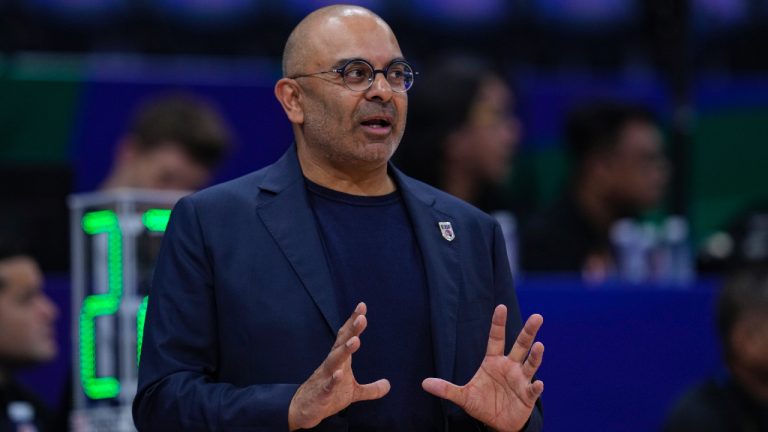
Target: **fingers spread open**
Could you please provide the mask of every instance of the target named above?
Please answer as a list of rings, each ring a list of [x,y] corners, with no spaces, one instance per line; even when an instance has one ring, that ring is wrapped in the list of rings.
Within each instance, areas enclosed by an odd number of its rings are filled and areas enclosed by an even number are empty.
[[[357,386],[355,393],[354,400],[357,401],[378,399],[384,396],[389,392],[391,385],[387,379],[381,379],[372,383]]]
[[[427,378],[422,382],[422,386],[425,391],[436,396],[453,402],[460,406],[464,405],[462,390],[462,388],[442,379],[436,378]]]
[[[523,364],[522,369],[524,376],[529,380],[533,377],[542,363],[543,356],[544,350],[544,345],[540,342],[535,342],[532,347],[528,356],[526,360]]]
[[[367,311],[367,307],[365,303],[361,302],[357,306],[355,310],[348,319],[337,332],[337,337],[333,347],[333,349],[347,342],[350,337],[360,334],[367,324],[364,317]],[[361,322],[360,316],[364,316]]]
[[[507,310],[505,305],[498,305],[494,311],[489,336],[486,355],[504,355],[505,338],[505,334],[507,315]]]
[[[353,336],[344,344],[333,348],[324,361],[322,366],[327,374],[331,374],[338,369],[341,369],[343,364],[350,359],[351,355],[360,348],[360,338],[357,336]]]
[[[518,336],[508,356],[508,357],[514,361],[522,363],[525,359],[534,342],[537,333],[543,322],[543,317],[538,314],[534,314],[529,317]]]

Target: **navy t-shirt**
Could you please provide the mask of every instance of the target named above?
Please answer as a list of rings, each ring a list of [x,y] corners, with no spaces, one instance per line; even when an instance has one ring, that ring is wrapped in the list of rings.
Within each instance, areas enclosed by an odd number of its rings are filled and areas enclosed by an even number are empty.
[[[436,431],[442,429],[442,413],[439,399],[425,392],[420,385],[424,378],[435,376],[428,289],[421,255],[405,205],[399,192],[373,197],[350,195],[322,187],[307,180],[310,204],[315,214],[331,271],[342,318],[345,322],[361,300],[368,305],[368,326],[361,336],[361,347],[352,357],[352,369],[358,382],[364,384],[386,377],[391,383],[391,391],[382,399],[354,403],[344,412],[352,431]]]

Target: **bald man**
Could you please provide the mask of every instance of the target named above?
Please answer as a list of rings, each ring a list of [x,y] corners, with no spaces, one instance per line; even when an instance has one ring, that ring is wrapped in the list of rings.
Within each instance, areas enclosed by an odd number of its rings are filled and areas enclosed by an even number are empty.
[[[355,6],[331,6],[309,14],[290,35],[283,54],[283,76],[274,91],[294,129],[295,143],[277,163],[246,176],[187,197],[176,205],[164,240],[149,301],[134,418],[139,430],[289,431],[304,429],[323,431],[502,431],[541,430],[541,416],[537,402],[544,384],[533,377],[542,362],[543,345],[534,339],[543,319],[535,314],[522,326],[499,226],[487,215],[457,199],[401,174],[389,161],[402,138],[407,114],[407,92],[417,75],[405,59],[389,26],[371,11]]]

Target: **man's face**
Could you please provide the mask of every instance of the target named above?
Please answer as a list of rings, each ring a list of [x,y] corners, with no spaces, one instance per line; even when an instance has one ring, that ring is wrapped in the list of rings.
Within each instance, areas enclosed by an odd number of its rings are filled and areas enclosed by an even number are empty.
[[[333,164],[360,166],[378,165],[387,162],[397,148],[404,132],[407,110],[407,94],[392,91],[383,74],[376,74],[374,81],[368,90],[361,92],[348,89],[339,74],[330,73],[297,79],[305,93],[303,135],[309,149],[321,153],[323,158]],[[395,37],[385,24],[369,16],[352,15],[330,18],[318,28],[318,38],[313,42],[313,52],[300,73],[309,73],[341,67],[349,59],[364,59],[377,69],[384,69],[394,60],[403,58]]]
[[[0,277],[4,285],[0,290],[0,362],[12,366],[39,363],[52,360],[57,355],[57,347],[55,336],[54,322],[58,314],[57,308],[42,291],[42,275],[35,261],[27,257],[19,256],[0,261]]]
[[[668,165],[662,149],[662,140],[660,132],[655,125],[642,121],[632,121],[625,125],[619,138],[619,142],[614,152],[610,154],[610,164],[612,192],[612,200],[632,213],[647,210],[658,204],[662,198],[669,178]]]
[[[210,178],[210,170],[188,156],[179,145],[171,142],[161,145],[154,149],[147,151],[136,150],[136,154],[131,162],[131,175],[133,182],[132,187],[160,190],[197,190],[206,185]]]

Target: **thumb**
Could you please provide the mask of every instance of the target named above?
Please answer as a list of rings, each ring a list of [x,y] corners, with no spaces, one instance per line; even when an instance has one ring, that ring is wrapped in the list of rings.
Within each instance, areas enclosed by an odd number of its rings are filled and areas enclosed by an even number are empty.
[[[460,406],[463,406],[463,395],[462,388],[442,379],[436,378],[427,378],[421,383],[424,390],[433,395],[450,401]]]
[[[360,385],[358,384],[355,394],[353,397],[353,402],[378,399],[384,397],[390,390],[391,385],[387,379],[381,379],[370,384]]]

